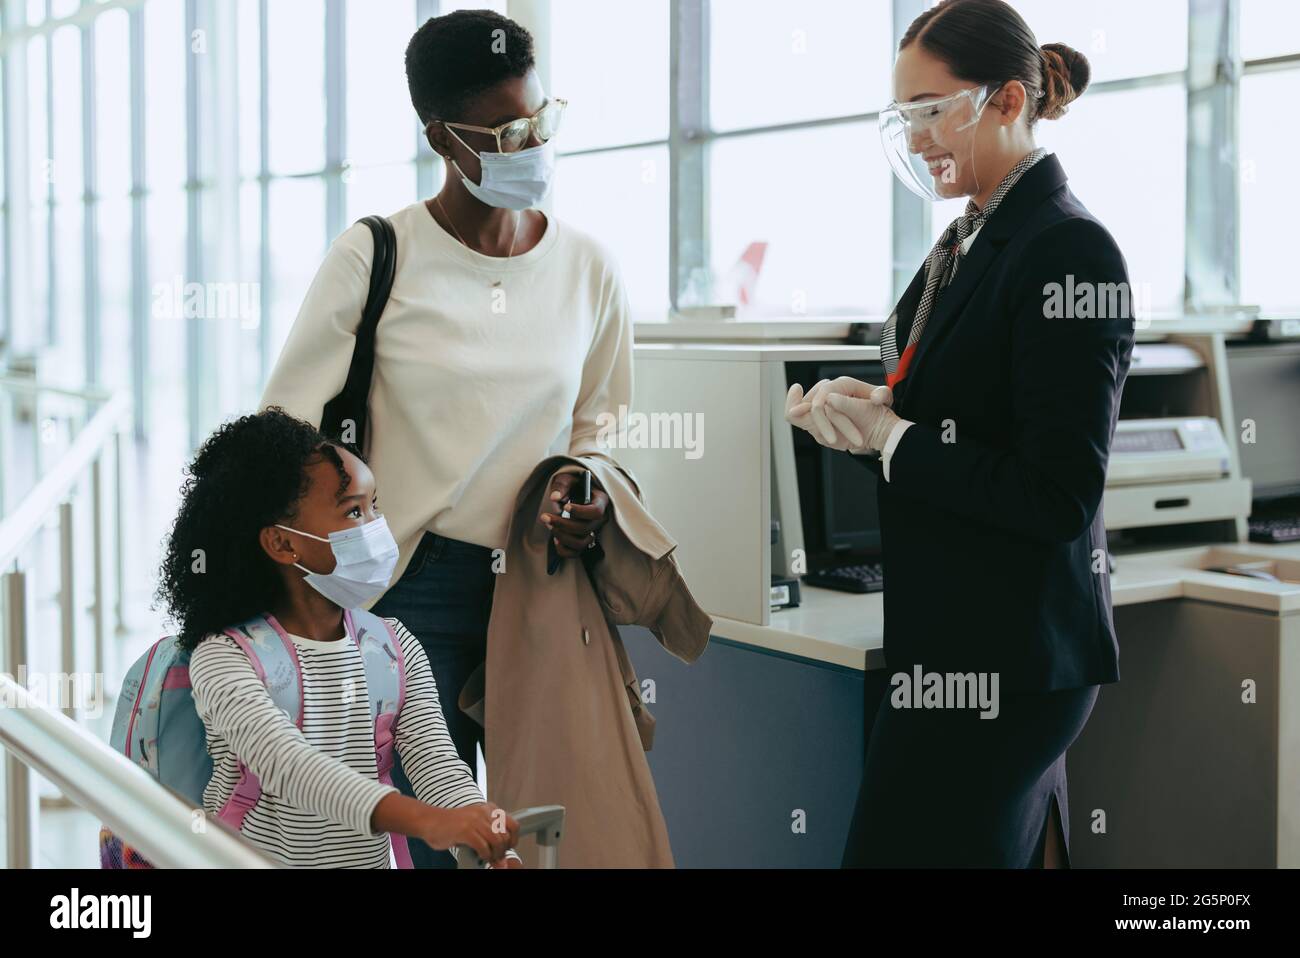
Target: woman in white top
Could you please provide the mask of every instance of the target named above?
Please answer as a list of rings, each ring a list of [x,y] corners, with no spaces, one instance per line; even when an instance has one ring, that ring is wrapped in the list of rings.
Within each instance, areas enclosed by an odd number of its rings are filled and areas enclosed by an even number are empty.
[[[484,10],[456,12],[426,21],[407,46],[406,63],[411,99],[432,147],[444,158],[446,176],[440,193],[390,216],[398,244],[394,284],[378,327],[367,433],[367,460],[385,491],[386,514],[401,551],[393,584],[371,611],[400,619],[424,647],[446,709],[447,724],[460,756],[473,768],[482,729],[453,706],[467,676],[483,660],[494,573],[492,550],[503,546],[513,499],[531,469],[548,454],[599,454],[601,427],[630,401],[632,336],[625,293],[616,266],[597,241],[533,208],[548,194],[555,165],[552,142],[565,103],[548,98],[535,72],[531,35],[509,18]],[[374,240],[366,227],[354,224],[334,241],[306,297],[262,399],[316,424],[345,381],[368,288]],[[564,477],[552,491],[555,515],[545,517],[562,556],[576,556],[594,543],[597,530],[609,519],[608,498],[597,488],[589,506],[567,505],[569,519],[559,515],[572,477]],[[451,856],[411,843],[416,867],[452,867]],[[410,793],[400,767],[393,780]]]

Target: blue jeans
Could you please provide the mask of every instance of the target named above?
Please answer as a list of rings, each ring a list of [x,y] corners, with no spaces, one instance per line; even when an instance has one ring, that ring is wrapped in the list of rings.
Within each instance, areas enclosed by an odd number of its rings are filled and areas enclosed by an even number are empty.
[[[371,609],[375,614],[397,618],[419,641],[429,660],[447,727],[458,753],[473,774],[476,768],[476,747],[483,744],[483,727],[459,710],[457,702],[461,690],[472,671],[485,660],[487,627],[495,578],[491,568],[491,549],[425,532],[402,576]],[[456,868],[455,861],[448,852],[435,850],[421,840],[409,839],[412,862],[416,868]],[[392,782],[404,795],[415,795],[396,755]]]

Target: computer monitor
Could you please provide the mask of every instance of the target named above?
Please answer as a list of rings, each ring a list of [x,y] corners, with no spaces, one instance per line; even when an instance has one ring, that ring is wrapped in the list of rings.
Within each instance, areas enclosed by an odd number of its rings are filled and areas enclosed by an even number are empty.
[[[877,478],[872,471],[852,459],[849,453],[826,449],[801,429],[794,429],[794,449],[805,548],[813,562],[846,555],[878,556],[881,544],[877,497]],[[807,388],[820,380],[848,376],[867,382],[880,383],[884,381],[883,367],[879,363],[857,362],[827,364],[787,363],[789,383],[800,382]]]
[[[1300,405],[1300,342],[1254,345],[1231,345],[1228,350],[1228,371],[1242,472],[1253,483],[1253,496],[1259,501],[1300,495],[1300,431],[1295,422]],[[1243,424],[1247,419],[1254,422],[1254,442],[1242,441]]]

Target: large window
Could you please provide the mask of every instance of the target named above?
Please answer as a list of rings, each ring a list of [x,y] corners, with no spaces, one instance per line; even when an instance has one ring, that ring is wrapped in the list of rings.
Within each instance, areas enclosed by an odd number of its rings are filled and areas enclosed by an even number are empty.
[[[1188,58],[1188,0],[1090,0],[1086,3],[1063,3],[1058,0],[1015,0],[1014,5],[1026,20],[1041,44],[1065,43],[1089,57],[1095,84],[1184,71]]]
[[[1124,89],[1090,91],[1070,107],[1065,118],[1039,122],[1039,143],[1057,152],[1070,179],[1070,187],[1085,206],[1107,226],[1125,255],[1131,281],[1156,313],[1166,315],[1181,311],[1184,293],[1186,181],[1186,93],[1181,84],[1164,84]],[[1158,157],[1138,144],[1161,144]]]
[[[782,0],[713,0],[709,7],[710,119],[715,130],[732,130],[873,113],[888,101],[893,41],[891,31],[882,28],[888,20],[888,5],[821,0],[793,3]]]
[[[666,145],[649,146],[565,157],[557,172],[554,205],[558,215],[604,242],[615,254],[627,289],[631,308],[636,318],[662,318],[668,307],[669,234],[668,213],[670,172]]]
[[[669,0],[649,0],[623,5],[613,16],[607,0],[566,0],[551,5],[549,64],[552,94],[571,100],[564,122],[563,150],[567,152],[667,140],[669,128]]]
[[[1294,3],[1289,0],[1240,0],[1240,11],[1239,22],[1241,56],[1247,61],[1256,61],[1270,58],[1285,57],[1294,59],[1300,51],[1300,20]]]
[[[326,116],[325,111],[325,0],[291,0],[284,2],[271,1],[266,6],[267,44],[273,55],[268,57],[266,83],[271,121],[269,125],[270,172],[279,175],[315,173],[322,170],[325,163]]]
[[[0,120],[0,341],[9,344],[12,340],[10,298],[11,286],[7,276],[10,269],[9,234],[13,221],[8,195],[5,156],[5,123]],[[4,103],[4,91],[6,80],[3,69],[0,69],[0,103]]]
[[[406,42],[417,28],[417,12],[412,2],[363,5],[355,3],[348,4],[345,35],[346,51],[346,169],[347,221],[351,222],[370,213],[389,213],[412,202],[418,193],[414,163],[419,139],[417,123],[408,93],[403,58]]]
[[[1293,279],[1293,231],[1283,210],[1294,193],[1295,156],[1300,155],[1300,128],[1283,119],[1300,96],[1300,17],[1294,4],[1281,0],[1242,0],[1240,15],[1241,53],[1247,64],[1240,87],[1239,110],[1240,281],[1242,302],[1258,305],[1266,316],[1293,317],[1300,313],[1300,293]]]
[[[876,112],[890,99],[896,39],[928,0],[490,0],[2,0],[3,182],[0,186],[0,325],[7,347],[45,352],[52,375],[132,389],[140,435],[194,443],[220,418],[254,404],[328,243],[362,214],[393,211],[439,189],[443,167],[424,142],[406,92],[402,54],[414,29],[426,17],[463,7],[490,7],[523,20],[537,38],[539,68],[548,94],[569,99],[552,211],[608,246],[620,265],[636,320],[665,320],[675,304],[734,301],[745,273],[737,261],[754,244],[766,244],[750,316],[884,316],[934,237],[961,211],[961,204],[923,205],[895,185],[876,140]],[[1157,313],[1179,314],[1209,261],[1231,295],[1274,316],[1300,312],[1300,298],[1289,278],[1290,235],[1280,199],[1291,195],[1290,158],[1300,147],[1286,107],[1300,95],[1300,23],[1291,0],[1196,0],[1122,0],[1013,0],[1042,42],[1065,42],[1085,52],[1093,65],[1093,86],[1062,120],[1038,125],[1040,143],[1059,153],[1077,196],[1111,229]],[[1245,68],[1207,71],[1230,113],[1210,154],[1187,92],[1190,56],[1226,22],[1224,55]],[[224,311],[186,305],[192,281],[234,289]]]
[[[7,171],[11,191],[27,191],[27,222],[16,219],[13,225],[15,244],[25,251],[24,300],[14,302],[14,324],[25,316],[28,328],[25,335],[15,334],[15,338],[36,347],[53,343],[55,339],[50,317],[55,307],[51,297],[51,244],[53,237],[51,223],[53,166],[49,119],[50,115],[47,59],[49,46],[47,36],[32,39],[25,50],[26,62],[27,119],[24,164]],[[23,144],[14,142],[9,152],[11,158]],[[16,69],[6,71],[11,77],[22,70]],[[7,96],[15,96],[11,85],[6,91]],[[11,137],[18,131],[10,128],[8,132]]]
[[[875,122],[865,121],[719,139],[711,148],[710,208],[712,264],[716,295],[729,298],[735,293],[734,266],[751,242],[767,243],[762,272],[753,293],[760,312],[776,316],[887,312],[890,305],[891,254],[890,249],[891,192],[889,168],[880,149]],[[822,162],[830,164],[821,176],[816,171]]]
[[[650,0],[621,6],[615,16],[606,0],[569,0],[551,5],[549,54],[550,95],[569,99],[562,134],[555,142],[562,155],[557,174],[554,204],[556,214],[605,242],[617,255],[633,312],[640,318],[661,318],[668,309],[670,165],[667,143],[669,131],[670,0]]]
[[[130,72],[123,67],[129,63],[129,16],[124,9],[114,9],[97,18],[93,38],[95,159],[95,245],[98,252],[95,299],[102,381],[115,388],[131,389],[131,318],[132,168]]]
[[[136,409],[137,431],[160,447],[172,446],[196,438],[187,434],[185,410],[190,406],[185,384],[189,373],[185,339],[184,309],[177,305],[186,283],[187,196],[187,127],[186,80],[190,46],[184,3],[150,1],[134,16],[141,17],[144,46],[148,53],[142,62],[131,66],[140,71],[146,91],[143,104],[133,104],[133,109],[143,108],[144,148],[143,212],[145,233],[143,262],[133,263],[134,281],[145,285],[147,315],[135,317],[133,332],[140,339],[132,353],[144,361],[144,371],[137,365],[132,374],[147,376],[148,388],[142,391],[145,407]]]
[[[84,351],[88,344],[82,319],[86,303],[83,268],[85,209],[82,201],[85,191],[83,138],[81,34],[75,27],[61,27],[51,35],[49,53],[50,155],[47,170],[50,183],[52,241],[50,245],[53,310],[50,319],[52,343],[58,351],[59,365],[71,375],[80,375],[85,368]]]
[[[873,115],[890,99],[893,37],[882,25],[882,7],[825,0],[793,4],[772,0],[715,0],[710,5],[707,90],[709,124],[714,134],[708,158],[709,276],[714,299],[736,302],[746,272],[736,266],[752,243],[766,243],[761,272],[751,292],[755,314],[775,317],[888,312],[891,291],[891,175],[880,148]]]

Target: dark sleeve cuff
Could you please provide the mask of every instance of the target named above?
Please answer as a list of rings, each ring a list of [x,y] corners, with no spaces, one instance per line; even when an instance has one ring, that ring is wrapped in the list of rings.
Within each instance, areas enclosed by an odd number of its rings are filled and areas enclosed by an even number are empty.
[[[857,455],[847,451],[842,452],[842,454],[859,463],[878,476],[883,475],[883,466],[879,456]]]

